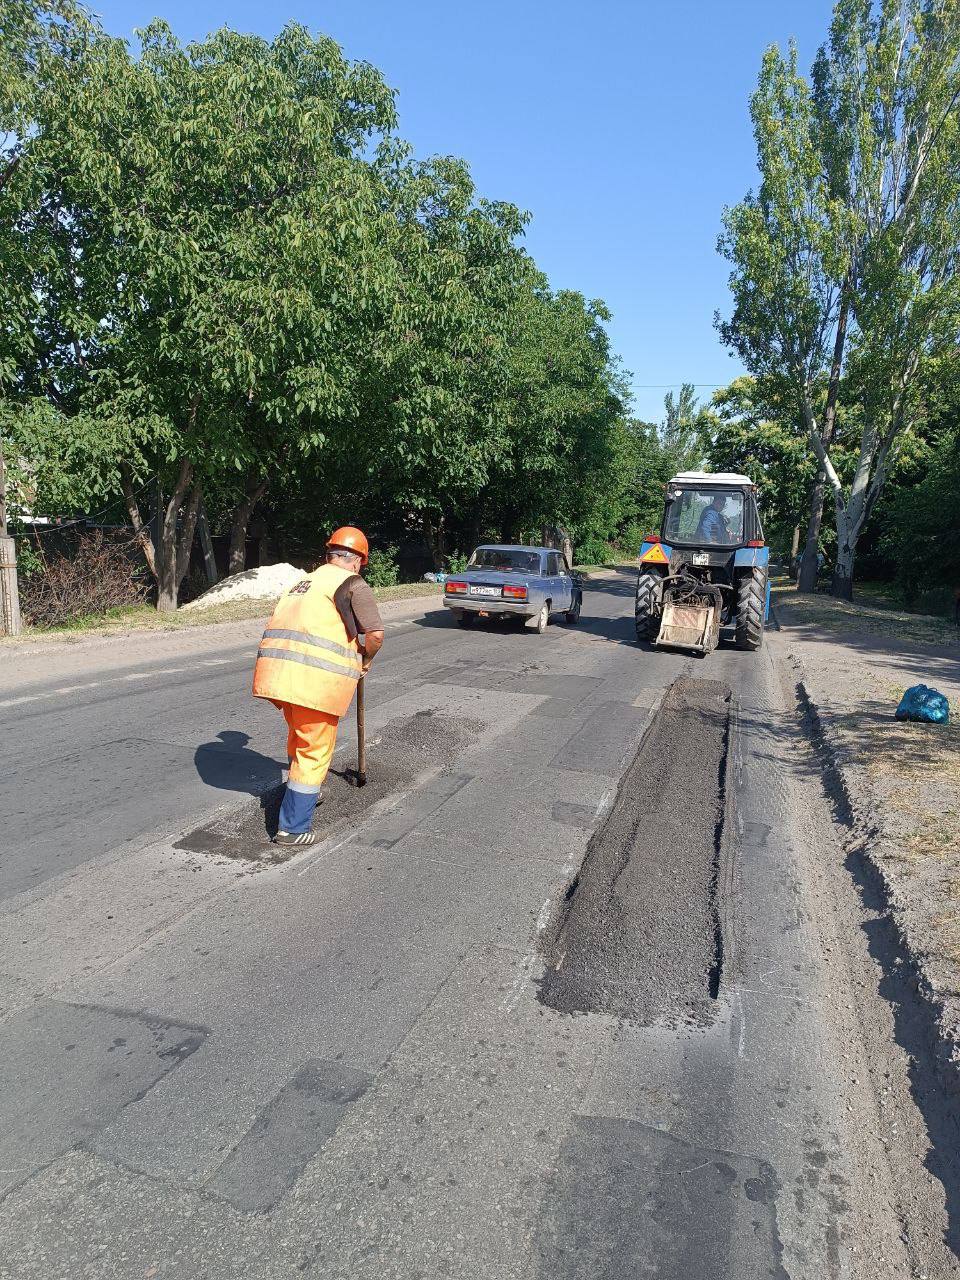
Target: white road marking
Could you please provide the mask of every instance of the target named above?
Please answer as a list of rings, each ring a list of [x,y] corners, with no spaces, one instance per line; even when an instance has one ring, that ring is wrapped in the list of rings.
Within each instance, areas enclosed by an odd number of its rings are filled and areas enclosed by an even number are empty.
[[[538,915],[536,925],[536,933],[542,932],[548,920],[551,900],[548,898],[543,904]]]
[[[597,804],[595,812],[595,817],[599,818],[612,804],[615,794],[615,788],[608,788],[601,796]]]
[[[529,954],[522,962],[518,974],[512,982],[508,993],[499,1006],[501,1012],[512,1012],[519,1002],[526,986],[531,980],[534,967],[537,962],[537,957]]]
[[[106,685],[118,683],[148,680],[155,677],[186,673],[190,669],[182,666],[174,666],[142,672],[132,672],[111,676],[98,680],[59,686],[49,691],[0,700],[0,708],[13,707],[28,703],[57,697],[75,692],[100,688]],[[233,665],[230,659],[210,659],[201,661],[202,666],[214,666]]]

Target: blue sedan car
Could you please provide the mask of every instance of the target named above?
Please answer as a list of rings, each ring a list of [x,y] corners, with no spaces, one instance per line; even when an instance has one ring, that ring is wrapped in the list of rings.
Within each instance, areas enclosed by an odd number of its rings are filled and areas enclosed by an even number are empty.
[[[520,617],[541,634],[546,630],[551,614],[563,614],[567,622],[575,623],[580,615],[582,600],[582,579],[570,569],[562,552],[552,548],[493,544],[478,547],[472,555],[464,572],[449,575],[445,583],[444,605],[451,609],[462,627],[470,626],[477,617]]]

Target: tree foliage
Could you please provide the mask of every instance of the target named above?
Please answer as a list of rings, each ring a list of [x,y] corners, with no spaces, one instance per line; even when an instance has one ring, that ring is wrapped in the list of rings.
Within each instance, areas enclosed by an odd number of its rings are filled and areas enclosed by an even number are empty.
[[[624,385],[607,344],[605,307],[572,291],[554,292],[521,244],[527,216],[513,205],[478,195],[465,162],[448,156],[419,161],[396,135],[394,96],[375,67],[346,60],[336,43],[293,23],[271,41],[226,30],[185,46],[157,20],[130,47],[65,0],[0,0],[3,31],[17,29],[0,60],[0,125],[8,131],[0,162],[4,315],[0,337],[0,425],[36,509],[73,509],[122,493],[164,608],[175,608],[202,503],[232,530],[231,564],[242,564],[244,533],[258,504],[268,502],[278,529],[309,546],[326,520],[360,519],[387,532],[422,530],[437,556],[482,534],[516,535],[544,524],[612,536],[631,512]],[[141,492],[156,477],[165,496],[157,537]]]
[[[733,311],[719,330],[761,385],[763,396],[791,404],[791,419],[799,418],[834,498],[838,545],[835,584],[839,594],[850,594],[857,541],[882,491],[898,447],[917,415],[917,388],[925,360],[956,339],[960,307],[957,260],[960,243],[960,7],[957,0],[837,0],[829,40],[817,56],[810,82],[798,73],[796,51],[767,50],[751,107],[761,176],[760,189],[727,213],[720,248],[732,263]],[[852,472],[845,478],[834,451],[835,424],[845,403],[859,420]]]

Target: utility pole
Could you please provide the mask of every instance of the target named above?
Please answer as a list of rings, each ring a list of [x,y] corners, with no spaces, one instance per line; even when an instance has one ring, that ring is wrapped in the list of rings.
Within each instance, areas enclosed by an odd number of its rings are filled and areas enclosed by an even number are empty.
[[[16,559],[16,548],[14,539],[7,534],[6,473],[2,442],[0,440],[0,634],[19,635],[21,631],[21,621]]]

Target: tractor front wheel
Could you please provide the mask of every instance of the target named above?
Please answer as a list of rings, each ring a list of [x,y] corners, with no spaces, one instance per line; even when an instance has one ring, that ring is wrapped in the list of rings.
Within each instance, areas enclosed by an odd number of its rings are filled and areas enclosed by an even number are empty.
[[[740,650],[755,651],[761,647],[764,635],[766,606],[766,575],[753,571],[742,577],[739,584],[736,623],[736,645]]]
[[[659,600],[661,588],[661,581],[659,575],[651,573],[641,573],[638,577],[635,604],[635,612],[636,634],[638,642],[654,642],[659,632],[661,618]]]

